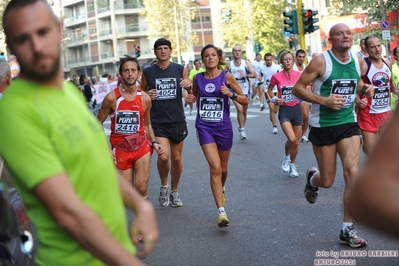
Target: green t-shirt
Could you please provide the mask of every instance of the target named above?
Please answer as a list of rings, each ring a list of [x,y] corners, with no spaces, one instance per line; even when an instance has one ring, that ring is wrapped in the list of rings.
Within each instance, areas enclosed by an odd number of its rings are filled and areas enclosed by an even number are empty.
[[[397,62],[396,62],[392,64],[392,78],[394,82],[398,87],[399,85],[399,67]],[[391,94],[391,108],[393,111],[396,107],[397,103],[397,98],[396,94],[392,93]]]
[[[26,205],[29,217],[35,226],[39,243],[38,250],[35,260],[38,265],[104,265],[83,248],[67,231],[58,226],[42,204],[32,191],[36,186],[47,178],[60,173],[64,173],[68,175],[78,197],[91,209],[97,214],[113,235],[123,246],[133,254],[136,252],[127,232],[127,220],[117,178],[116,169],[111,158],[107,139],[100,124],[88,109],[83,98],[77,89],[71,83],[65,83],[62,90],[48,87],[36,83],[20,80],[15,80],[4,94],[0,102],[0,153],[8,166],[15,186],[19,191]]]
[[[195,68],[193,68],[190,72],[189,74],[189,78],[192,80],[195,75],[202,72],[205,72],[205,69],[201,68],[198,69],[198,70]]]

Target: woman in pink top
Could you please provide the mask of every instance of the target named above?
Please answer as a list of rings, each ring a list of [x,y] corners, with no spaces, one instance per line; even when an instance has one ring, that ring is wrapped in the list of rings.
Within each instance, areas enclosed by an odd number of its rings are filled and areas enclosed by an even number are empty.
[[[283,131],[287,138],[285,145],[285,155],[283,158],[283,162],[281,167],[284,172],[289,173],[290,177],[298,177],[298,173],[295,165],[295,161],[299,148],[299,141],[302,130],[302,116],[299,99],[292,94],[292,88],[301,75],[301,72],[293,70],[294,58],[293,54],[289,51],[283,51],[280,56],[280,62],[283,66],[283,70],[273,75],[268,88],[268,94],[273,96],[273,87],[277,84],[278,91],[278,95],[271,98],[272,103],[280,106],[279,111],[278,118]]]

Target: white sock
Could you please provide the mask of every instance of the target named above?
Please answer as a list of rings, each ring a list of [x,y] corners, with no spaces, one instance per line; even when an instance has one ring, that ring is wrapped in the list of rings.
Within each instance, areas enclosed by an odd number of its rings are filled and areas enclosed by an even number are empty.
[[[246,129],[243,127],[239,129],[242,131],[244,131]]]
[[[345,230],[346,228],[352,226],[353,224],[353,222],[343,222],[342,230],[346,231]]]
[[[225,211],[224,207],[219,207],[219,213],[224,213]]]

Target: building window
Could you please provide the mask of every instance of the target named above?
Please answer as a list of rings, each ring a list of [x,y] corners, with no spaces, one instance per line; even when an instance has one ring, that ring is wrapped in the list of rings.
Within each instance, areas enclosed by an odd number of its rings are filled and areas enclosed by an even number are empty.
[[[327,7],[331,7],[331,3],[330,0],[325,0],[325,6]]]
[[[136,15],[130,15],[132,16],[127,16],[125,17],[125,21],[126,31],[129,32],[134,32],[139,31],[139,23],[138,16]]]
[[[95,11],[95,6],[94,2],[87,2],[87,12],[91,12]]]

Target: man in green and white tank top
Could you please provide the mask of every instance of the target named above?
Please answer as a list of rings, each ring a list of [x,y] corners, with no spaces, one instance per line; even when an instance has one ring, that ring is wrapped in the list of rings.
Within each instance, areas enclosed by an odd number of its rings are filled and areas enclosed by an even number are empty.
[[[304,194],[308,202],[314,204],[317,198],[319,187],[328,188],[332,186],[336,176],[336,164],[335,160],[337,153],[343,163],[344,180],[346,184],[344,194],[344,219],[340,235],[340,244],[346,244],[354,248],[368,245],[365,240],[356,235],[353,224],[353,218],[348,209],[349,202],[348,197],[357,175],[360,156],[360,144],[359,129],[354,108],[356,93],[361,93],[372,96],[374,91],[370,85],[364,83],[360,78],[367,68],[365,62],[356,54],[350,52],[353,40],[350,28],[345,24],[340,23],[333,26],[330,31],[328,41],[332,45],[332,49],[320,54],[311,60],[293,89],[293,94],[305,101],[312,102],[309,122],[310,128],[309,139],[313,146],[319,169],[312,167],[307,170]],[[313,82],[313,91],[307,90],[306,86]]]

